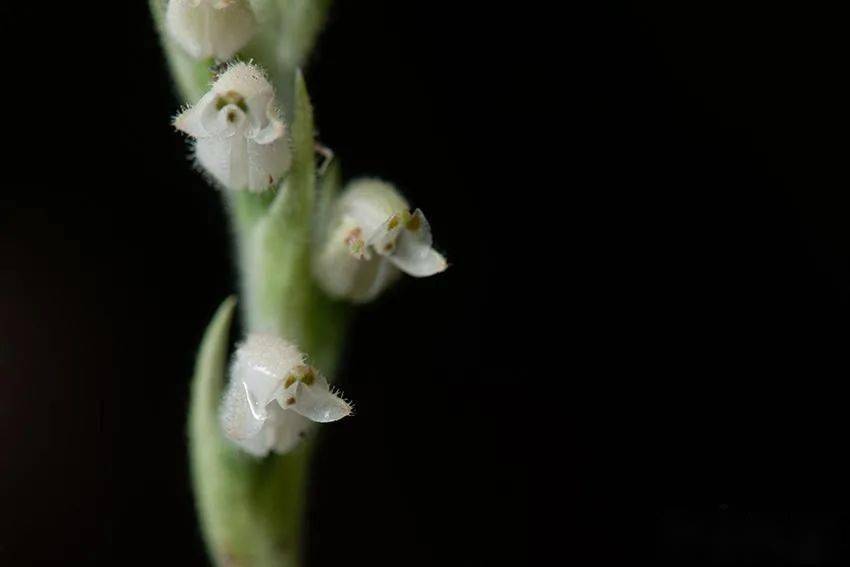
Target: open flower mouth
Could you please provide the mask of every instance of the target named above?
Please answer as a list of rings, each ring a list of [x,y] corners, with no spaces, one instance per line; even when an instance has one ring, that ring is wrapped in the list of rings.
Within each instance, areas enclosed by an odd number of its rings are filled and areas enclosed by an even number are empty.
[[[248,106],[243,96],[235,91],[231,90],[216,97],[215,102],[215,106],[216,110],[221,110],[229,105],[234,105],[246,113],[248,112]]]

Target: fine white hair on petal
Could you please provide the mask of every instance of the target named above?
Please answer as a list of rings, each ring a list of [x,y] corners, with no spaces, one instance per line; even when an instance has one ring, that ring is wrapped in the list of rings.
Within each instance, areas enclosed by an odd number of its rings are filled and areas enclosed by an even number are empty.
[[[352,413],[351,406],[343,399],[335,395],[328,390],[315,389],[299,383],[296,393],[296,403],[291,407],[294,411],[313,421],[321,423],[333,422],[348,416]]]
[[[222,94],[232,91],[236,91],[249,100],[259,97],[273,97],[274,89],[263,70],[252,63],[237,61],[228,65],[224,72],[220,74],[213,84],[212,89],[215,93]],[[263,107],[258,110],[265,112],[267,108]]]
[[[212,57],[222,61],[228,60],[251,39],[257,29],[257,21],[249,2],[245,0],[169,0],[166,12],[166,27],[171,37],[191,56],[197,59]]]
[[[249,405],[244,385],[236,380],[232,380],[225,392],[220,411],[220,417],[222,428],[228,438],[238,442],[256,437],[265,423],[254,416]]]

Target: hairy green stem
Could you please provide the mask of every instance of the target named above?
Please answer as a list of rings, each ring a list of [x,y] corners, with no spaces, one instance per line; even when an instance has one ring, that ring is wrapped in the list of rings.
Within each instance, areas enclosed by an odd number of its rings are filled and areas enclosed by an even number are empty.
[[[262,25],[255,39],[239,57],[252,60],[266,70],[291,124],[293,166],[278,190],[259,194],[242,191],[225,193],[225,203],[230,214],[240,279],[240,301],[244,332],[270,332],[293,342],[308,355],[311,363],[330,379],[334,373],[344,334],[346,308],[322,294],[311,277],[310,258],[315,220],[338,183],[335,175],[322,180],[323,191],[317,196],[312,113],[303,76],[296,70],[303,65],[326,16],[329,0],[251,0]],[[224,438],[218,418],[218,408],[226,379],[230,329],[236,302],[232,297],[223,303],[207,330],[201,346],[192,385],[189,416],[189,441],[192,478],[201,529],[212,559],[219,565],[296,567],[300,562],[300,544],[310,455],[315,441],[309,437],[292,453],[256,459],[237,449]],[[213,78],[212,61],[194,61],[174,44],[163,28],[166,0],[150,0],[150,6],[177,90],[184,103],[195,103],[207,90]]]

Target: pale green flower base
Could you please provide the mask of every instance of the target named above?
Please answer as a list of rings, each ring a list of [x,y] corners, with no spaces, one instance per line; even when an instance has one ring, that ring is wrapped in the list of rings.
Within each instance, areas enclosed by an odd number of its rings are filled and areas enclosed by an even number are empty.
[[[257,331],[274,333],[295,343],[309,358],[310,363],[330,379],[333,375],[344,334],[346,307],[323,294],[314,283],[310,270],[310,252],[316,241],[312,233],[338,186],[338,173],[333,167],[320,181],[316,175],[312,111],[303,77],[297,70],[307,56],[323,23],[330,0],[255,0],[251,2],[261,20],[261,32],[246,48],[240,59],[252,58],[267,71],[291,126],[293,161],[289,174],[277,190],[259,194],[242,191],[223,193],[231,220],[240,276],[240,305],[245,333]],[[220,307],[203,338],[192,383],[189,416],[189,443],[193,485],[202,533],[211,556],[217,565],[297,567],[309,460],[314,441],[310,435],[294,452],[257,459],[239,450],[224,437],[217,414],[227,376],[231,325],[236,304],[235,298],[228,298]],[[151,10],[159,30],[170,71],[184,103],[194,103],[206,92],[212,79],[211,61],[194,61],[169,40],[163,29],[164,0],[150,0]]]

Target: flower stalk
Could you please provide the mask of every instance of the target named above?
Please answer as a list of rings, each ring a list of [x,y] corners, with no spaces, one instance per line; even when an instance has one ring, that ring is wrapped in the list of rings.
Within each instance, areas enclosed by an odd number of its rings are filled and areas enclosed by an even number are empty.
[[[201,530],[212,559],[219,565],[297,567],[310,454],[314,450],[313,423],[335,421],[351,414],[351,406],[325,380],[334,376],[351,304],[373,300],[403,273],[422,278],[446,270],[446,259],[433,249],[430,227],[419,209],[413,211],[395,187],[377,180],[354,181],[342,191],[337,163],[317,172],[313,112],[301,70],[324,21],[330,0],[149,0],[175,86],[186,107],[174,120],[175,127],[188,136],[198,168],[221,190],[231,226],[239,278],[242,337],[230,368],[227,363],[236,298],[226,299],[208,327],[201,346],[192,383],[189,416],[190,465]]]

